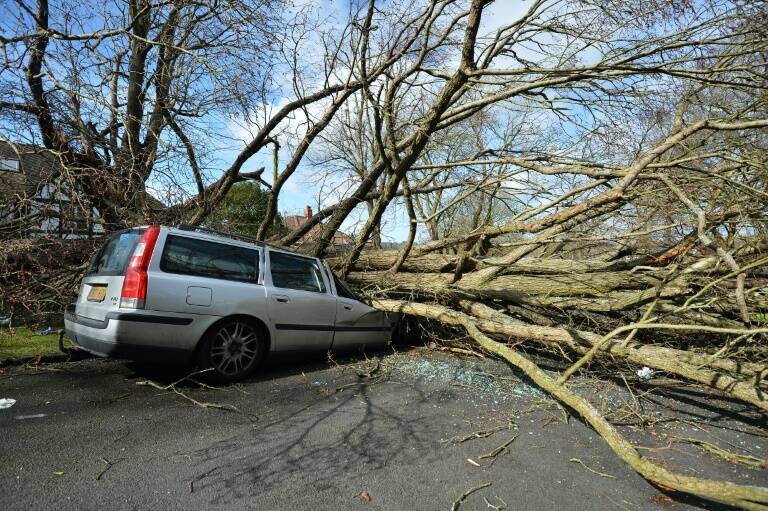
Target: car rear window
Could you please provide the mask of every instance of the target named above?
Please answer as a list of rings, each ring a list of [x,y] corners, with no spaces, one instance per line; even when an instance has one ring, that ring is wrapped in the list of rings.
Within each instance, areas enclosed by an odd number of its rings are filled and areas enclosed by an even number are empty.
[[[166,241],[160,265],[162,271],[172,273],[253,283],[258,281],[259,252],[252,249],[180,236],[169,235]]]
[[[143,229],[133,229],[119,232],[109,238],[92,260],[87,273],[89,275],[124,275],[128,263],[138,243],[143,232]]]

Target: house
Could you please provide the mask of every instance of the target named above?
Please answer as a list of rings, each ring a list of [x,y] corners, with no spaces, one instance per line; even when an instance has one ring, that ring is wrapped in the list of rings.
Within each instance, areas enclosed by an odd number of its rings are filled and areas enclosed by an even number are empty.
[[[304,225],[313,215],[313,210],[308,204],[304,209],[304,215],[288,215],[283,217],[283,224],[289,231],[293,231]],[[350,245],[353,240],[352,236],[338,230],[331,240],[331,246],[336,247],[344,247]],[[302,243],[313,243],[317,241],[321,235],[322,227],[320,224],[316,224],[301,238]]]
[[[0,141],[0,233],[32,237],[39,236],[50,236],[65,239],[76,239],[98,237],[104,233],[98,210],[94,208],[87,208],[69,188],[65,182],[59,178],[60,161],[54,153],[38,146]],[[153,209],[163,208],[163,204],[150,196]]]

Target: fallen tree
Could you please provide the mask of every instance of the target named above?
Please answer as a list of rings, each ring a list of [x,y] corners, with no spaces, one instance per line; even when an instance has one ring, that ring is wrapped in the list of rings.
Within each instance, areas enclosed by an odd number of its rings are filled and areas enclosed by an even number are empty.
[[[501,275],[480,286],[451,286],[454,276],[450,274],[429,273],[423,274],[399,273],[395,275],[387,272],[360,272],[347,275],[350,281],[360,285],[374,284],[386,287],[394,291],[430,293],[437,295],[473,296],[478,298],[495,299],[511,303],[558,307],[577,307],[583,310],[602,311],[623,310],[644,304],[659,296],[665,297],[682,296],[690,292],[683,279],[677,279],[658,292],[652,286],[660,284],[662,279],[649,276],[633,275],[625,272],[607,273],[599,275],[562,273],[543,276],[523,275]]]
[[[545,265],[541,260],[523,261],[519,270],[514,263],[505,269],[505,275],[498,275],[479,288],[453,284],[453,273],[428,273],[372,271],[349,273],[349,280],[372,293],[391,295],[408,294],[415,300],[426,301],[421,307],[443,307],[439,303],[454,303],[473,315],[476,327],[483,332],[508,340],[515,339],[563,349],[578,356],[594,356],[594,351],[602,356],[623,358],[634,364],[651,367],[685,379],[710,386],[768,412],[768,400],[763,379],[768,371],[768,365],[724,357],[722,353],[681,349],[632,339],[640,332],[650,331],[662,340],[669,342],[665,335],[671,332],[678,336],[673,342],[681,345],[681,334],[694,335],[706,334],[760,337],[768,333],[768,328],[749,328],[720,315],[709,313],[710,320],[718,326],[685,322],[691,312],[686,300],[694,294],[689,285],[689,278],[652,268],[652,275],[624,270],[608,271],[609,263],[597,261],[588,262],[550,261]],[[509,304],[533,306],[537,315],[558,320],[562,326],[537,325],[498,309]],[[571,315],[592,312],[591,321],[608,330],[606,334],[570,327]],[[657,307],[668,311],[659,315],[631,321],[632,314],[615,313],[635,309],[643,304],[650,313]],[[362,265],[371,265],[372,261],[388,261],[393,259],[391,254],[365,254]],[[553,273],[554,268],[601,269],[590,273]],[[431,269],[435,266],[419,264],[406,267],[413,269]],[[624,339],[616,339],[622,333],[630,334]],[[695,310],[693,314],[705,314]]]
[[[266,15],[261,4],[234,18],[221,18],[218,3],[192,17],[189,5],[159,4],[130,10],[112,26],[86,34],[54,17],[47,0],[37,0],[36,13],[5,35],[8,101],[0,102],[0,112],[19,141],[40,139],[62,168],[53,178],[87,211],[97,208],[108,230],[152,221],[202,224],[238,180],[268,183],[266,216],[255,229],[260,240],[269,236],[284,191],[290,188],[309,153],[318,172],[310,180],[319,206],[295,228],[271,241],[319,256],[349,240],[332,265],[380,307],[435,322],[464,329],[477,344],[520,368],[546,390],[579,413],[636,471],[657,484],[750,509],[766,509],[766,490],[681,476],[643,459],[591,405],[568,390],[570,376],[616,362],[650,367],[740,400],[764,418],[767,408],[768,340],[768,182],[765,54],[768,47],[764,7],[758,3],[644,1],[639,3],[537,0],[518,16],[483,34],[490,0],[453,0],[351,3],[347,23],[319,32],[302,16],[287,32],[327,50],[322,64],[304,61],[305,46],[297,41],[281,69],[291,76],[293,93],[263,89],[272,82],[269,68],[242,81],[241,65],[225,65],[263,44],[240,48],[230,39],[259,42],[264,24],[237,23]],[[48,240],[19,241],[40,215],[26,213],[33,189],[0,206],[2,225],[0,309],[31,316],[60,311],[74,292],[90,252],[86,243]],[[204,124],[220,112],[253,130],[231,163],[204,168],[221,128]],[[107,62],[97,83],[112,83],[112,103],[95,110],[89,105],[104,92],[77,79],[79,69],[49,63]],[[145,191],[158,163],[168,161],[169,205],[160,215],[148,208]],[[368,250],[380,246],[397,211],[407,214],[407,238],[396,251]],[[552,352],[570,366],[558,376],[545,372],[515,347]],[[272,168],[245,172],[253,156],[272,150]],[[123,51],[94,55],[104,37]],[[200,29],[211,37],[204,45],[194,37]],[[224,66],[218,80],[206,73]]]
[[[382,310],[398,312],[431,319],[465,328],[467,332],[483,349],[500,357],[521,370],[543,389],[576,412],[599,433],[618,456],[646,479],[663,487],[693,494],[730,505],[757,511],[765,511],[768,507],[768,488],[742,485],[687,476],[673,472],[640,455],[636,448],[607,421],[593,405],[570,390],[565,382],[560,382],[515,350],[504,344],[493,340],[482,332],[475,319],[468,315],[445,307],[434,305],[415,304],[402,301],[388,301],[380,300],[373,303]]]
[[[348,279],[375,296],[405,296],[424,307],[452,304],[465,310],[474,318],[476,329],[503,339],[530,342],[567,351],[577,356],[620,357],[634,364],[661,370],[681,378],[713,387],[762,410],[768,411],[765,380],[768,364],[736,359],[726,355],[731,339],[762,338],[768,329],[751,327],[738,321],[738,306],[733,302],[703,309],[699,302],[711,289],[712,274],[698,280],[692,272],[683,272],[677,267],[650,267],[627,261],[585,261],[531,258],[515,262],[480,286],[455,281],[456,257],[441,255],[417,256],[415,264],[404,264],[399,272],[369,269],[384,267],[396,259],[395,253],[364,253],[357,265],[370,270],[349,272]],[[717,335],[725,347],[716,352],[706,348],[695,349],[702,335]],[[597,331],[574,327],[574,323],[588,324],[577,319],[586,314],[589,324],[599,327]],[[480,259],[472,270],[491,267]],[[715,296],[709,296],[704,301],[711,304]],[[764,260],[758,257],[753,263],[763,264]]]
[[[739,288],[738,275],[755,268],[753,289],[762,289],[761,273],[766,261],[763,248],[741,251],[736,270],[718,264],[717,257],[686,257],[686,250],[668,258],[634,258],[574,260],[536,257],[518,258],[483,281],[463,277],[494,268],[493,259],[452,254],[423,254],[408,258],[394,271],[393,265],[400,253],[364,251],[347,277],[373,299],[374,307],[464,329],[482,349],[502,358],[523,371],[543,389],[576,412],[601,435],[615,453],[646,479],[660,486],[751,510],[768,510],[768,489],[684,476],[644,458],[592,404],[569,389],[568,379],[596,359],[613,366],[622,361],[637,367],[646,366],[676,378],[710,387],[750,406],[759,413],[768,414],[768,361],[764,348],[768,327],[740,320],[741,307],[733,292]],[[545,371],[516,348],[521,344],[529,350],[538,348],[553,353],[570,365],[558,375]],[[750,305],[751,311],[766,311],[766,302],[753,291]],[[751,351],[738,351],[751,341]],[[337,258],[331,263],[343,267]]]

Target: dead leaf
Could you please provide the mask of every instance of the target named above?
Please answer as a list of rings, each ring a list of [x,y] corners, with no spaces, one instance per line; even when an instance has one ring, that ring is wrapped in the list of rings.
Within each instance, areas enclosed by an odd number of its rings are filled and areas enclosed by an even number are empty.
[[[372,500],[371,496],[370,495],[367,491],[363,490],[358,494],[363,500],[367,502],[371,502]]]
[[[657,505],[662,507],[666,507],[670,506],[675,501],[666,495],[662,494],[655,494],[651,499],[653,503]]]
[[[53,474],[57,476],[63,476],[65,474],[64,471],[54,471]]]

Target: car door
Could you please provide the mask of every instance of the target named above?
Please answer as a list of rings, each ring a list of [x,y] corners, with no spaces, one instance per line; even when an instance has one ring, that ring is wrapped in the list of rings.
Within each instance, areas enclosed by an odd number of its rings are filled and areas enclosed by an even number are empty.
[[[265,293],[259,281],[260,249],[233,241],[224,243],[198,236],[169,234],[161,242],[162,250],[159,261],[151,264],[148,284],[149,290],[146,309],[217,316],[226,316],[239,313],[247,313],[258,317],[264,309]]]
[[[336,299],[322,271],[317,259],[275,250],[268,250],[268,266],[267,307],[269,316],[274,328],[276,339],[274,345],[275,350],[327,350],[331,348],[336,312]]]
[[[335,332],[333,342],[333,349],[339,351],[367,346],[380,346],[390,341],[392,326],[386,314],[373,308],[358,300],[352,290],[342,281],[333,275],[330,269],[326,266],[328,274],[332,276],[337,297],[337,302]]]

